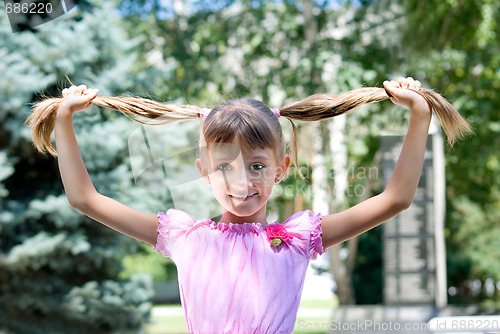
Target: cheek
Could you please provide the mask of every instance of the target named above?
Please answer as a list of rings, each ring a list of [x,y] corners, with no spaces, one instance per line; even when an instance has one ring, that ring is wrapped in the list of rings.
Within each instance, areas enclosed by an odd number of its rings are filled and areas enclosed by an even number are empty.
[[[219,192],[222,188],[222,190],[226,189],[228,184],[230,184],[231,180],[229,179],[227,175],[226,176],[222,175],[222,173],[217,172],[215,173],[210,174],[211,185],[214,190],[215,191],[219,190]]]
[[[259,180],[260,183],[262,187],[267,189],[270,191],[271,191],[274,185],[276,174],[275,176],[274,170],[269,169],[269,170],[264,173]]]
[[[258,170],[251,170],[249,173],[249,177],[256,182],[265,183],[273,182],[276,175],[276,173],[275,168],[268,167]]]
[[[228,196],[228,190],[223,179],[222,180],[218,178],[211,182],[211,189],[214,196],[221,204],[224,203],[229,203],[230,199]]]
[[[274,176],[268,177],[270,176],[266,177],[263,177],[259,179],[260,180],[254,182],[265,196],[270,196],[272,192],[272,190],[274,186]]]
[[[210,178],[211,180],[211,185],[212,191],[219,199],[223,199],[227,197],[227,193],[233,191],[236,184],[241,183],[235,173],[225,173],[217,172],[212,174]]]

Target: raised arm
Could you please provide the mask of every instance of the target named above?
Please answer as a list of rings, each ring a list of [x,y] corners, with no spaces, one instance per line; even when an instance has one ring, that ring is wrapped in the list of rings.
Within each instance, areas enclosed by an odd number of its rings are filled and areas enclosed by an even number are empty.
[[[323,217],[321,225],[323,233],[322,238],[325,248],[349,239],[366,231],[384,222],[410,206],[414,197],[423,166],[425,150],[431,116],[431,111],[425,99],[415,91],[420,90],[420,83],[410,78],[383,83],[386,89],[392,96],[391,100],[395,103],[408,107],[411,111],[409,126],[399,158],[386,189],[380,194],[360,203],[353,207],[341,212]]]
[[[75,112],[87,109],[91,106],[91,101],[97,96],[98,90],[89,90],[85,85],[73,86],[62,91],[65,99],[58,108],[55,126],[55,138],[58,156],[59,169],[67,197],[71,206],[93,219],[117,231],[152,245],[156,243],[157,234],[156,230],[158,225],[156,215],[139,212],[97,192],[88,174],[79,150],[74,131],[72,117]]]

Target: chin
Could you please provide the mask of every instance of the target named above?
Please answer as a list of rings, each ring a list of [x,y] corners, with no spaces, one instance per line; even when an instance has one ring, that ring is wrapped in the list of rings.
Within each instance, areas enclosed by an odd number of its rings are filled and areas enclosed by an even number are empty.
[[[245,207],[244,205],[233,207],[231,203],[228,203],[225,207],[226,211],[227,211],[236,216],[240,217],[244,217],[251,216],[257,213],[262,207],[262,205],[253,205],[249,207]]]
[[[251,216],[255,214],[261,210],[266,204],[268,197],[264,197],[260,194],[254,198],[249,202],[245,202],[233,203],[230,198],[231,197],[225,196],[221,196],[217,199],[224,209],[226,211],[237,217],[246,217]]]
[[[227,208],[225,209],[234,215],[240,217],[245,217],[250,216],[256,213],[259,210],[251,210],[240,208],[242,209],[236,208]]]

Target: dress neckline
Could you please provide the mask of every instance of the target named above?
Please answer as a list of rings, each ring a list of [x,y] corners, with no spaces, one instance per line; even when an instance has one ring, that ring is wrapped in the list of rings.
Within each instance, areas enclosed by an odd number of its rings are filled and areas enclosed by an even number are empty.
[[[264,228],[270,224],[268,223],[265,225],[261,224],[263,223],[256,222],[252,222],[234,223],[230,223],[220,222],[216,222],[212,220],[210,221],[213,223],[219,225],[230,225],[228,226],[235,225],[248,225],[246,224],[255,225]]]
[[[259,233],[265,231],[266,227],[272,224],[276,223],[276,221],[270,224],[264,225],[258,222],[231,223],[218,222],[208,219],[210,228],[215,229],[220,231],[241,232],[239,233],[250,232]]]

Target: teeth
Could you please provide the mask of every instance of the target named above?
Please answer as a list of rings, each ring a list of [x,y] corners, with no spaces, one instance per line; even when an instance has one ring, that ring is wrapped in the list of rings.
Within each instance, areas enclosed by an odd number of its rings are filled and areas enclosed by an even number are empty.
[[[246,200],[244,199],[252,197],[257,194],[255,194],[245,197],[240,197],[232,195],[228,195],[231,197],[235,199]]]

